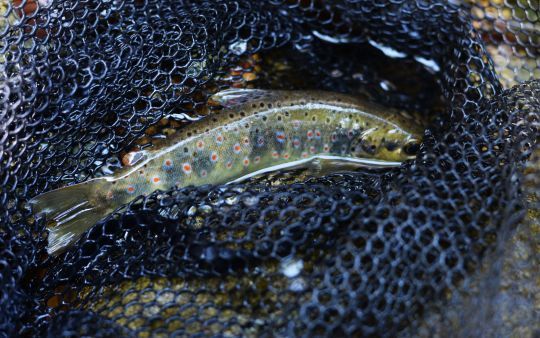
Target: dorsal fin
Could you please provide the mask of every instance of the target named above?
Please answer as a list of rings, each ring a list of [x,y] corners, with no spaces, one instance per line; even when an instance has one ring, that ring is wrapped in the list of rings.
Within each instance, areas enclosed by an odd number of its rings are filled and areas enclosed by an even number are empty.
[[[247,104],[253,104],[254,102],[258,102],[264,99],[270,99],[277,96],[277,91],[270,90],[256,89],[228,89],[219,92],[210,97],[210,100],[217,103],[225,108],[231,108],[236,107],[243,106]]]

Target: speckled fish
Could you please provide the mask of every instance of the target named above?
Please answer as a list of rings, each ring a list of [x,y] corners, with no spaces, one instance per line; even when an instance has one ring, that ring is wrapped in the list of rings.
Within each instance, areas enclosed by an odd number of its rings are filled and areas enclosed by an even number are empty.
[[[129,202],[139,195],[146,195],[157,189],[164,190],[179,186],[227,183],[269,171],[305,165],[316,160],[326,160],[321,163],[346,162],[361,166],[398,166],[403,161],[415,156],[421,137],[421,129],[405,114],[345,95],[318,91],[283,91],[248,89],[233,89],[217,93],[211,99],[224,107],[218,113],[196,122],[179,131],[163,146],[155,150],[128,153],[129,165],[113,176],[98,178],[45,193],[34,198],[30,202],[36,214],[44,213],[50,221],[48,250],[50,254],[57,254],[77,239],[84,231],[117,208]]]

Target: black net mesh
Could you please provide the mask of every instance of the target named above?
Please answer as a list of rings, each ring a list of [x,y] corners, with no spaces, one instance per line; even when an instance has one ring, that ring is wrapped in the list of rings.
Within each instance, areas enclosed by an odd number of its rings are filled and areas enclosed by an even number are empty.
[[[77,336],[172,335],[277,336],[314,335],[392,336],[416,327],[425,315],[442,308],[448,299],[509,234],[526,213],[524,194],[538,197],[538,160],[533,160],[524,177],[525,162],[536,147],[540,106],[540,34],[539,3],[535,0],[477,2],[344,0],[329,3],[320,1],[182,1],[4,0],[0,2],[0,293],[0,332],[7,336]],[[357,94],[386,105],[412,110],[429,123],[418,158],[392,171],[355,172],[314,177],[300,173],[277,174],[236,185],[192,187],[159,191],[131,202],[89,230],[69,251],[56,258],[47,256],[44,219],[34,220],[25,203],[39,193],[110,172],[129,148],[149,146],[172,130],[212,112],[205,107],[209,94],[228,87],[316,88]]]

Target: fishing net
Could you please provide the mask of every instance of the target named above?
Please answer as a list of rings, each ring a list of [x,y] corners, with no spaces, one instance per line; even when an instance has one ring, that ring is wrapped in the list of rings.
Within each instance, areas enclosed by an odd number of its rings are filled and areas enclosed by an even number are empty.
[[[28,0],[0,1],[0,332],[6,336],[165,336],[174,335],[269,336],[323,335],[388,336],[413,333],[431,313],[444,313],[450,299],[464,287],[483,262],[493,258],[527,212],[526,195],[534,210],[538,189],[538,158],[525,165],[536,146],[540,105],[540,21],[538,0],[446,1],[399,0],[281,1]],[[113,172],[126,150],[152,145],[173,130],[213,112],[205,106],[210,94],[227,87],[283,88],[288,89],[316,88],[360,95],[386,105],[414,112],[428,124],[418,158],[390,171],[363,171],[314,177],[300,173],[278,174],[235,185],[177,188],[137,198],[88,230],[63,256],[48,257],[46,220],[34,217],[25,202],[39,193]],[[527,324],[533,335],[535,320]]]

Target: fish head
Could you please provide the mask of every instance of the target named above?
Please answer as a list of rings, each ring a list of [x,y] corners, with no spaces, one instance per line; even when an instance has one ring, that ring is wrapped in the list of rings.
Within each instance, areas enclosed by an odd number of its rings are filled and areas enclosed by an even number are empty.
[[[374,128],[358,134],[352,141],[351,146],[351,150],[352,156],[362,158],[372,158],[385,161],[400,162],[407,160],[414,159],[420,148],[421,138],[419,134],[414,134],[399,128]]]

